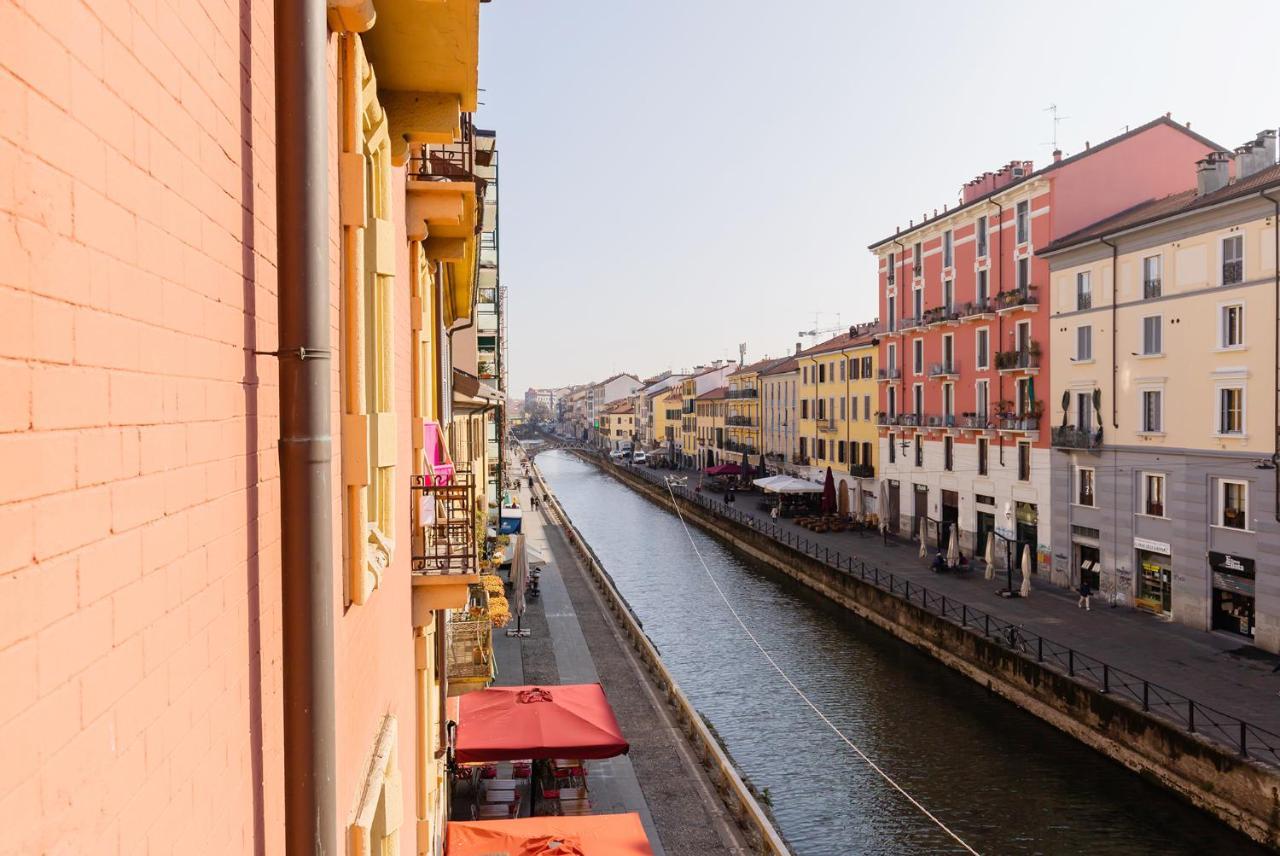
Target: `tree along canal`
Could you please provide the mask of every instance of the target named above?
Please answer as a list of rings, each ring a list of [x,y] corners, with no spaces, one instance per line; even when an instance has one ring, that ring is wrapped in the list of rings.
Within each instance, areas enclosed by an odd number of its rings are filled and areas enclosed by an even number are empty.
[[[766,566],[742,557],[691,525],[690,532],[716,580],[766,650],[833,723],[925,807],[981,854],[1264,853],[1246,838],[884,632],[864,622]],[[715,592],[677,517],[568,453],[554,451],[538,455],[538,465],[572,519],[607,568],[685,693],[717,730],[746,776],[769,794],[780,829],[798,854],[900,854],[964,852],[957,844],[874,772],[806,706],[756,649]]]

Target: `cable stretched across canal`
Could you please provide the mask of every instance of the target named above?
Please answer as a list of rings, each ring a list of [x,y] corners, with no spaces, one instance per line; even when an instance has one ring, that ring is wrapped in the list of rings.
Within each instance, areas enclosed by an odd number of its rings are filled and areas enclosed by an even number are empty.
[[[711,583],[737,622],[763,656],[808,707],[872,769],[916,808],[969,853],[979,856],[978,852],[969,845],[955,832],[910,794],[868,756],[847,736],[826,715],[804,692],[781,667],[761,644],[740,616],[722,589],[697,547],[674,494],[670,480],[665,480],[673,507],[691,545]]]

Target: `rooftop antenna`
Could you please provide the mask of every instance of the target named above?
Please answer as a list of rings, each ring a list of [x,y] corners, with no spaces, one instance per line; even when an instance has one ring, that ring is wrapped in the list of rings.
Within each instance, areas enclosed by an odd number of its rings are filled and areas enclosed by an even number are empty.
[[[739,356],[739,366],[745,365],[745,356],[747,348],[747,343],[743,342],[738,344]]]
[[[1059,109],[1057,103],[1052,103],[1044,110],[1052,114],[1052,125],[1053,129],[1052,138],[1052,142],[1053,150],[1058,150],[1058,137],[1059,123],[1065,119],[1069,119],[1071,117],[1059,115]]]

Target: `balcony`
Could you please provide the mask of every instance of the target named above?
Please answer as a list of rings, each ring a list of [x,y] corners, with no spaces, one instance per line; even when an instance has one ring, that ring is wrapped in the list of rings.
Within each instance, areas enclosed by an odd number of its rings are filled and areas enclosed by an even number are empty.
[[[1051,442],[1054,447],[1070,449],[1081,449],[1088,450],[1101,448],[1103,432],[1101,428],[1094,430],[1078,428],[1074,426],[1055,426],[1051,432]]]
[[[951,378],[956,377],[960,374],[957,360],[952,359],[946,361],[930,364],[928,376],[932,378]]]
[[[726,398],[731,399],[758,399],[758,390],[754,388],[742,388],[740,389],[731,389],[726,393]]]
[[[1143,288],[1143,295],[1144,299],[1153,299],[1162,296],[1162,279],[1158,277],[1153,278],[1144,279]]]
[[[934,429],[943,428],[943,429],[956,427],[957,421],[955,415],[929,415],[924,417],[924,423],[926,427]]]
[[[837,421],[833,418],[829,418],[827,419],[821,419],[817,420],[817,430],[822,433],[829,433],[837,431]]]
[[[884,427],[900,426],[901,427],[918,427],[920,424],[920,418],[919,414],[904,413],[893,415],[880,412],[876,417],[878,425]]]
[[[1033,284],[1023,289],[1016,289],[998,293],[996,297],[996,310],[997,314],[1013,313],[1022,310],[1033,310],[1038,308],[1038,287]]]
[[[453,613],[447,625],[447,672],[450,695],[459,695],[469,691],[486,687],[492,682],[495,676],[495,660],[492,643],[492,620],[487,608],[487,596],[482,588],[477,585],[472,587],[472,598],[469,609]]]
[[[413,586],[414,626],[429,624],[429,613],[441,609],[455,609],[465,606],[469,598],[469,585],[479,582],[475,488],[470,472],[459,470],[447,484],[434,484],[428,475],[411,476],[411,507],[415,522],[410,566]]]
[[[725,417],[725,425],[739,427],[756,427],[757,423],[753,417],[736,415]]]
[[[1041,355],[1038,343],[1033,342],[1029,348],[996,352],[996,367],[1001,374],[1014,373],[1037,374]]]
[[[996,429],[1001,432],[1028,435],[1030,439],[1038,439],[1040,415],[1001,415],[996,418]]]
[[[750,455],[758,454],[757,447],[751,444],[738,442],[733,440],[726,440],[723,445],[723,449],[727,451]]]
[[[879,368],[877,374],[877,380],[883,382],[900,380],[902,376],[901,369],[897,367]]]
[[[972,413],[966,413],[961,415],[957,422],[958,427],[964,430],[986,430],[993,427],[991,420],[986,414]]]
[[[989,300],[983,300],[979,301],[974,301],[966,304],[961,311],[961,316],[967,320],[979,320],[992,317],[996,314],[996,309],[993,303]]]
[[[875,475],[874,467],[869,464],[851,464],[848,469],[849,474],[857,478],[873,478]]]
[[[898,326],[900,330],[906,330],[915,328],[920,326],[924,323],[920,317],[912,316],[901,318]]]

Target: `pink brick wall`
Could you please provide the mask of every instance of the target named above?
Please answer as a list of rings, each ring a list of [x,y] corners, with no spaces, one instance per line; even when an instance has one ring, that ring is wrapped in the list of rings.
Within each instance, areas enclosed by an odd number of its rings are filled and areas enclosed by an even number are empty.
[[[283,842],[277,393],[275,360],[248,354],[275,346],[273,31],[270,0],[0,0],[0,316],[0,685],[0,853],[281,852]],[[395,565],[369,605],[344,611],[335,575],[339,698],[339,818],[346,823],[382,714],[399,715],[403,781],[412,782],[413,712],[406,532]],[[397,345],[399,399],[408,407],[407,322]],[[406,851],[412,849],[412,787],[406,787]],[[409,457],[407,429],[399,453],[406,475]]]

